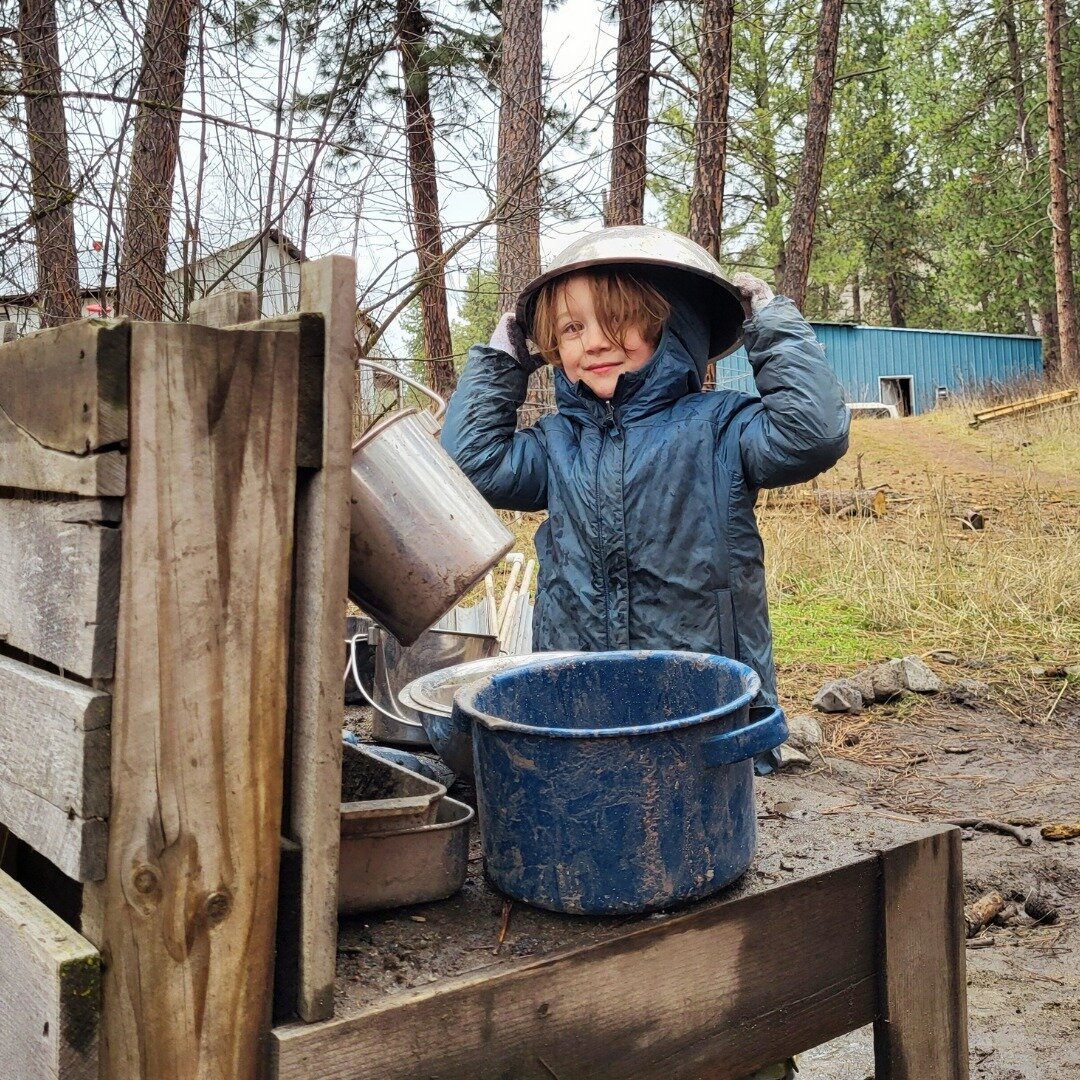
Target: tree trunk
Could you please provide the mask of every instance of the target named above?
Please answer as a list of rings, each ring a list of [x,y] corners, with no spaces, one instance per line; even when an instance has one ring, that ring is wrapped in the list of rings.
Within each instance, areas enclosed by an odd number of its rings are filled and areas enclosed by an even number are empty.
[[[430,367],[429,384],[438,394],[449,395],[456,386],[446,294],[434,140],[434,123],[429,94],[429,67],[426,42],[428,23],[416,0],[398,0],[398,40],[404,87],[407,147],[413,211],[413,222],[419,274],[423,284],[421,303],[424,347]]]
[[[699,44],[700,63],[695,131],[695,170],[689,205],[689,236],[712,254],[716,259],[720,259],[728,128],[734,0],[705,0]]]
[[[1061,375],[1068,381],[1080,380],[1080,347],[1078,341],[1076,294],[1072,265],[1071,227],[1067,177],[1060,36],[1063,17],[1063,0],[1045,0],[1046,49],[1051,195],[1050,213],[1054,238],[1054,259],[1061,358]]]
[[[496,223],[496,262],[501,311],[512,309],[522,288],[540,272],[539,226],[540,196],[539,169],[543,115],[541,50],[542,0],[504,0],[502,7],[502,44],[500,68],[501,100],[499,123],[497,177],[497,198],[504,208]]]
[[[907,324],[897,269],[896,245],[894,240],[890,238],[884,241],[885,260],[887,269],[885,274],[886,294],[890,325],[899,328],[904,328]]]
[[[616,68],[616,93],[610,185],[605,212],[605,224],[611,226],[643,223],[644,198],[646,182],[646,149],[651,61],[652,0],[618,0],[619,26]]]
[[[61,93],[61,77],[56,17],[54,0],[22,0],[18,37],[26,115],[37,260],[37,293],[43,328],[81,317],[80,286],[75,242],[73,204],[65,113]]]
[[[522,288],[540,273],[539,221],[541,196],[539,171],[544,114],[542,79],[542,0],[503,0],[500,69],[501,97],[499,127],[497,177],[497,199],[502,209],[496,224],[496,266],[500,311],[513,310]],[[523,427],[553,410],[551,371],[545,366],[531,376],[528,397],[519,417]]]
[[[135,123],[121,259],[118,274],[118,307],[122,315],[145,320],[161,320],[163,311],[166,261],[175,173],[191,19],[197,0],[148,0],[138,92],[139,105]]]
[[[813,237],[831,110],[840,23],[844,0],[823,0],[814,68],[808,104],[804,150],[792,208],[782,291],[801,309],[804,303],[813,243]]]
[[[783,281],[784,261],[784,247],[780,208],[780,182],[777,164],[776,139],[772,123],[773,109],[770,94],[770,78],[764,16],[760,7],[743,13],[748,29],[748,52],[752,62],[752,78],[753,108],[750,128],[754,141],[753,152],[760,165],[764,219],[763,227],[764,245],[763,259],[772,259],[774,283]]]
[[[1006,35],[1010,74],[1015,108],[1017,137],[1022,149],[1027,171],[1032,174],[1038,151],[1028,121],[1025,90],[1025,79],[1013,0],[1003,0],[1000,16]],[[1060,351],[1058,347],[1058,325],[1055,305],[1047,300],[1044,293],[1039,299],[1039,331],[1042,337],[1044,375],[1053,382],[1060,375]],[[1035,328],[1031,321],[1030,306],[1025,298],[1025,322],[1029,333],[1034,334]],[[1023,293],[1024,283],[1018,279],[1018,289]]]
[[[861,324],[863,321],[861,287],[860,277],[857,271],[852,282],[852,310],[854,323]]]

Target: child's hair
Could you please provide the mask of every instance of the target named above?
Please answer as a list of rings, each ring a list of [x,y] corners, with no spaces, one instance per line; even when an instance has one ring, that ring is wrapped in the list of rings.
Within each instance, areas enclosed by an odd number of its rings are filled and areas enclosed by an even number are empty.
[[[584,276],[589,283],[595,308],[602,328],[609,339],[623,349],[626,330],[635,327],[650,345],[655,346],[659,341],[663,326],[671,311],[671,306],[655,287],[625,269],[596,267],[555,279],[542,287],[536,298],[531,337],[546,362],[559,365],[557,311],[560,294],[571,277]]]

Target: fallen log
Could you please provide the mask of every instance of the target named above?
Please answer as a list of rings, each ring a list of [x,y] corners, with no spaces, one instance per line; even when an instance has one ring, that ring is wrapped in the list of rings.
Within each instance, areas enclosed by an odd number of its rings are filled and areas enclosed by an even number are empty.
[[[964,908],[964,915],[967,937],[972,938],[1001,912],[1005,905],[1004,899],[1000,893],[995,890],[985,894]]]
[[[864,490],[818,490],[817,495],[818,509],[823,513],[840,517],[851,516],[872,516],[876,518],[882,517],[886,512],[887,499],[884,489],[866,489]]]

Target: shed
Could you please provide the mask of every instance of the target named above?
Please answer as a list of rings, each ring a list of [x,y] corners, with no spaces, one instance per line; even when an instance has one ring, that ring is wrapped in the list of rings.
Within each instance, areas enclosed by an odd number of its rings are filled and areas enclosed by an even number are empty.
[[[902,415],[917,414],[932,409],[938,400],[957,394],[1021,379],[1040,378],[1043,372],[1041,340],[1035,337],[923,329],[879,327],[845,323],[816,322],[811,324],[834,368],[849,401],[880,401],[897,406]],[[717,363],[717,388],[756,392],[744,348]]]

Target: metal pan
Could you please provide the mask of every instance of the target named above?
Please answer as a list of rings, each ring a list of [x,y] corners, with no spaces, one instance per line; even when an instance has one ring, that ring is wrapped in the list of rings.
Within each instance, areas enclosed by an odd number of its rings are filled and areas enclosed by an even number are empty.
[[[439,801],[435,820],[432,824],[374,835],[341,834],[338,908],[340,913],[357,913],[433,901],[448,897],[463,886],[467,870],[470,827],[475,815],[471,807],[447,797]]]

